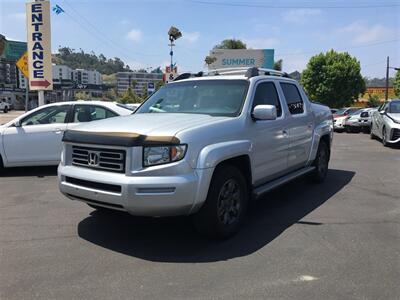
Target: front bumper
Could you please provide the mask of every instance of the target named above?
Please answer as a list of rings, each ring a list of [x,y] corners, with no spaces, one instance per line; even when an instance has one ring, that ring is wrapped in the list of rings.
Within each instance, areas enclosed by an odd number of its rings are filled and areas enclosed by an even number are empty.
[[[129,176],[122,174],[101,171],[60,164],[58,169],[59,183],[59,188],[62,193],[72,200],[77,200],[95,205],[128,212],[133,215],[158,217],[159,216],[168,216],[187,215],[196,212],[205,201],[212,175],[214,169],[195,169],[190,173],[181,175],[169,176]]]

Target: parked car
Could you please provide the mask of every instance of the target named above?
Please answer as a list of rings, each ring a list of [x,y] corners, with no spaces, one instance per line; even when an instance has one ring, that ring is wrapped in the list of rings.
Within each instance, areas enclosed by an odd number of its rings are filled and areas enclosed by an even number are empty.
[[[364,131],[369,132],[371,124],[371,117],[370,113],[375,109],[372,108],[363,108],[365,109],[360,109],[354,112],[346,117],[344,127],[347,133]]]
[[[4,111],[2,112],[6,113],[11,110],[11,108],[10,104],[3,99],[3,100],[0,101],[0,111]]]
[[[345,122],[347,118],[348,115],[357,111],[360,108],[351,107],[349,108],[345,108],[339,109],[334,115],[333,113],[333,118],[334,130],[338,132],[341,132],[345,130]]]
[[[95,124],[86,124],[65,132],[63,156],[58,170],[60,191],[70,199],[82,201],[98,209],[110,209],[123,211],[142,216],[165,216],[192,215],[196,227],[200,232],[214,237],[225,238],[237,232],[244,219],[249,200],[262,195],[274,188],[302,175],[310,174],[315,181],[322,182],[327,175],[331,141],[333,135],[332,116],[328,107],[310,102],[303,90],[295,80],[284,77],[284,73],[266,69],[251,68],[246,71],[239,69],[235,75],[220,70],[217,76],[206,76],[190,78],[181,75],[184,79],[170,83],[149,97],[134,114],[129,117],[99,121]],[[281,75],[270,76],[264,73]]]
[[[372,117],[371,134],[371,138],[377,137],[381,139],[384,146],[386,146],[397,143],[400,143],[400,99],[395,99],[390,101],[386,102],[378,108],[378,110],[373,113]]]
[[[140,103],[129,103],[125,104],[119,104],[122,105],[127,108],[132,110],[133,112],[137,110],[137,109],[140,105]]]
[[[333,114],[337,113],[338,109],[332,108],[330,108],[331,113]]]
[[[74,101],[72,102],[60,102],[39,107],[22,115],[0,127],[0,169],[3,167],[26,166],[41,165],[56,165],[60,162],[62,137],[64,131],[75,127],[78,123],[99,120],[112,117],[131,114],[132,111],[113,103],[98,101]]]

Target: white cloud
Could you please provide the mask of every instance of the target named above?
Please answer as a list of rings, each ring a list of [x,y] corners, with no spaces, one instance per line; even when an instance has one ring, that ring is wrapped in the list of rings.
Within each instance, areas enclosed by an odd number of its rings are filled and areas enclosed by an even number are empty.
[[[392,30],[380,24],[377,24],[369,26],[365,22],[357,21],[339,29],[335,32],[343,37],[343,34],[347,35],[353,42],[353,44],[360,44],[369,43],[377,41],[384,40],[390,38],[393,34]]]
[[[131,41],[135,42],[139,42],[142,38],[142,34],[141,30],[137,29],[132,29],[126,34],[126,38]]]
[[[119,21],[118,24],[123,25],[129,25],[131,23],[130,20],[126,19],[123,19]]]
[[[193,43],[197,42],[200,36],[200,33],[198,32],[183,32],[182,35],[182,40],[187,41],[189,43]]]
[[[320,15],[322,11],[320,9],[304,8],[302,9],[292,9],[282,14],[283,20],[287,22],[299,23],[303,23],[309,20],[308,19],[308,18],[313,17]]]
[[[247,46],[247,48],[257,49],[261,49],[272,48],[278,45],[281,42],[276,38],[256,38],[252,39],[243,39]]]

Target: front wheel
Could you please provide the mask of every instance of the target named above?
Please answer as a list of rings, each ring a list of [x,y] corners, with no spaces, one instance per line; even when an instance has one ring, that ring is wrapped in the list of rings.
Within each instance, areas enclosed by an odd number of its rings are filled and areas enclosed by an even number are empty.
[[[386,128],[383,128],[382,133],[382,142],[383,146],[388,147],[387,137]]]
[[[230,165],[226,165],[217,168],[214,173],[210,186],[206,201],[202,207],[193,217],[194,225],[199,232],[209,237],[222,239],[230,237],[239,231],[240,227],[244,221],[247,209],[248,199],[248,189],[246,181],[242,173],[235,167]]]
[[[8,113],[8,107],[6,107],[8,106],[4,107],[4,111],[3,109],[4,113]]]
[[[317,153],[316,158],[314,161],[313,165],[315,169],[312,174],[312,180],[317,183],[322,183],[325,179],[327,175],[329,162],[329,157],[330,155],[328,146],[326,142],[322,140],[321,139],[318,149]]]

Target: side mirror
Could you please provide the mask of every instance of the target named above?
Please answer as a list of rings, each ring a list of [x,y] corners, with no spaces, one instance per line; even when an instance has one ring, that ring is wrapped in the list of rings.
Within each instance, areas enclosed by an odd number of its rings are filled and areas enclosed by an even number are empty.
[[[386,111],[382,110],[378,112],[382,115],[386,114],[385,113],[385,112]]]
[[[277,118],[277,114],[276,107],[273,105],[258,105],[254,107],[252,114],[253,119],[258,120],[274,120]]]
[[[21,127],[21,123],[20,120],[16,120],[18,121],[15,121],[13,125],[16,127]]]

